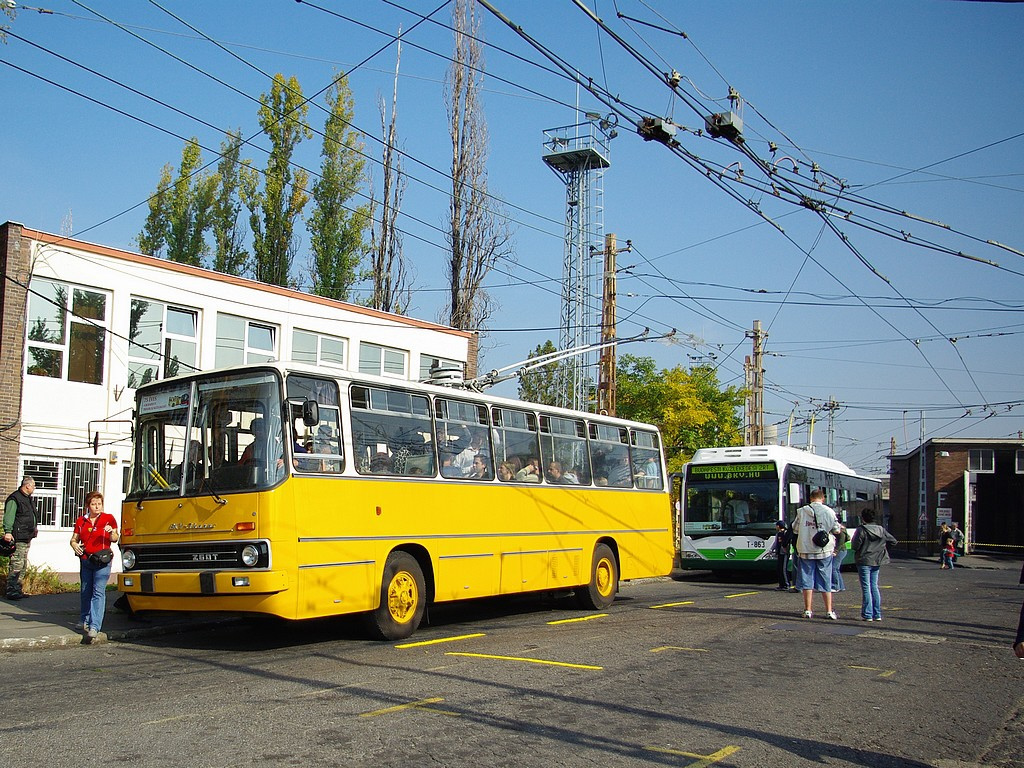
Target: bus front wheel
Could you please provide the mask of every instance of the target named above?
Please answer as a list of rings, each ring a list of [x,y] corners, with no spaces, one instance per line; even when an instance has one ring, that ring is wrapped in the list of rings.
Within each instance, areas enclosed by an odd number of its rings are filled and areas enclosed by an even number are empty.
[[[407,638],[418,628],[424,614],[425,602],[424,575],[418,561],[407,552],[397,551],[389,555],[383,571],[379,606],[367,615],[368,629],[374,637],[384,640],[395,640]]]
[[[579,606],[585,609],[601,610],[611,605],[614,600],[618,587],[618,568],[613,552],[609,546],[603,543],[596,546],[593,557],[590,582],[585,586],[576,590],[576,599]]]

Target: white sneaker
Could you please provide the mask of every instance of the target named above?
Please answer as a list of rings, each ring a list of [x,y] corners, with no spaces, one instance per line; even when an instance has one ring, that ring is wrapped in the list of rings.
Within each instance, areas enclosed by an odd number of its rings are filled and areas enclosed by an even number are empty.
[[[808,610],[803,611],[803,617],[808,619],[812,618],[812,612]]]
[[[833,611],[829,611],[826,615],[828,619],[833,620],[838,620],[838,618],[837,614]]]

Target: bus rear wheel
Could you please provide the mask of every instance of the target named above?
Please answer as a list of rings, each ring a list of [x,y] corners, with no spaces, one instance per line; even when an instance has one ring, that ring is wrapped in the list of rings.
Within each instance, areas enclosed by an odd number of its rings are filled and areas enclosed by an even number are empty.
[[[603,543],[596,546],[593,557],[590,582],[584,587],[577,589],[575,593],[577,603],[581,608],[593,610],[601,610],[611,605],[618,589],[618,568],[613,552],[609,546]]]
[[[397,640],[407,638],[418,628],[425,611],[425,593],[423,572],[417,560],[407,552],[397,551],[389,555],[383,571],[379,606],[367,615],[367,625],[371,634],[379,640]]]

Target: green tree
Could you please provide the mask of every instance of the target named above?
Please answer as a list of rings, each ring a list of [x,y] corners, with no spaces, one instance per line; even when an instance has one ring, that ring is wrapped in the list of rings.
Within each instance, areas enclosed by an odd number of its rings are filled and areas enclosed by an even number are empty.
[[[354,208],[348,204],[366,181],[362,136],[351,127],[354,109],[351,91],[346,77],[342,74],[334,80],[327,93],[329,112],[323,135],[321,175],[311,190],[315,208],[307,224],[312,252],[312,292],[317,295],[347,301],[352,286],[359,277],[360,263],[367,250],[363,235],[370,225],[372,210],[370,203]]]
[[[518,393],[519,399],[529,402],[554,406],[559,405],[562,388],[561,383],[561,362],[554,362],[537,368],[522,375],[519,382]],[[556,352],[557,349],[551,339],[538,346],[529,354],[528,359],[532,360]]]
[[[137,239],[140,250],[150,255],[163,256],[172,261],[201,267],[209,249],[204,237],[210,224],[215,194],[220,178],[215,174],[206,174],[201,171],[202,152],[197,139],[193,137],[184,146],[176,178],[171,182],[171,166],[164,166],[156,193],[150,198],[148,215],[142,231]]]
[[[678,471],[699,447],[742,445],[742,424],[740,413],[745,394],[743,390],[732,386],[721,388],[714,367],[698,366],[688,370],[678,366],[659,371],[653,358],[623,355],[617,365],[617,415],[624,418],[656,424],[661,429],[670,471]]]
[[[289,274],[296,247],[294,231],[296,221],[309,199],[307,191],[308,173],[300,169],[293,170],[291,160],[296,147],[303,139],[311,137],[312,133],[306,122],[308,107],[296,77],[287,78],[279,72],[274,78],[270,92],[262,95],[258,118],[261,127],[272,143],[261,190],[255,175],[243,175],[241,187],[242,199],[249,211],[253,240],[253,273],[256,280],[282,286],[289,285]]]
[[[239,216],[242,205],[238,195],[244,174],[251,173],[250,161],[241,159],[240,154],[242,142],[240,130],[228,133],[221,145],[221,159],[218,164],[219,183],[211,214],[211,227],[214,244],[213,270],[237,276],[243,274],[247,265],[248,254],[243,245],[244,236],[239,225]]]

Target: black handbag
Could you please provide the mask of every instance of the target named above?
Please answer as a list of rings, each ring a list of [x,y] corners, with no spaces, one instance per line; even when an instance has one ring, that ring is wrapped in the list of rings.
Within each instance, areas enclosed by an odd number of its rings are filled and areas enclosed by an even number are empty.
[[[812,543],[819,548],[823,548],[827,546],[830,540],[830,535],[828,531],[821,529],[817,522],[816,512],[814,515],[814,523],[817,530],[815,534],[812,537]]]
[[[91,564],[97,567],[104,567],[109,564],[110,564],[113,558],[113,553],[111,548],[107,547],[89,555],[88,559]]]

